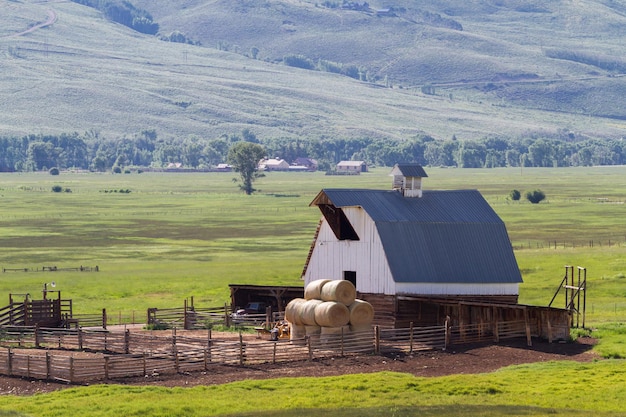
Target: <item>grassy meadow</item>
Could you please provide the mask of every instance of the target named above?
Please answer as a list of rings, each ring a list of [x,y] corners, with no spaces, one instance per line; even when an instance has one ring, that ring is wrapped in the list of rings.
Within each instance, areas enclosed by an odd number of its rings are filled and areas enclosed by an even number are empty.
[[[329,415],[344,417],[353,416],[473,416],[587,416],[591,414],[601,417],[623,416],[623,399],[626,394],[626,376],[623,371],[623,362],[609,360],[590,364],[559,362],[513,366],[488,374],[460,375],[432,378],[417,377],[406,374],[388,372],[317,378],[286,378],[257,381],[244,381],[222,385],[176,388],[106,385],[72,388],[54,393],[37,395],[30,397],[0,397],[0,410],[12,410],[1,416],[24,416],[31,415],[51,417],[73,415],[96,417],[121,416],[251,416],[288,416],[299,415],[306,417]],[[519,383],[532,379],[534,384]]]
[[[44,284],[54,281],[64,297],[73,298],[76,313],[95,313],[102,310],[144,313],[146,308],[181,306],[185,298],[193,296],[197,305],[220,305],[229,300],[228,283],[301,285],[300,275],[320,215],[317,209],[307,206],[322,188],[390,188],[389,168],[378,168],[359,177],[326,176],[322,173],[269,173],[255,184],[260,191],[250,197],[240,193],[233,181],[236,173],[141,173],[121,174],[63,173],[59,176],[37,173],[0,175],[0,247],[0,268],[24,268],[98,266],[100,272],[6,272],[0,275],[0,293],[39,293]],[[524,279],[520,292],[520,302],[547,306],[564,274],[564,265],[586,266],[589,283],[587,318],[590,323],[618,321],[626,316],[626,294],[620,286],[626,279],[626,195],[626,167],[597,167],[580,169],[514,169],[468,170],[429,168],[424,187],[434,189],[477,188],[506,223]],[[547,200],[537,205],[509,200],[508,194],[514,188],[524,192],[538,188],[546,192]],[[72,192],[52,193],[53,185],[59,185]]]
[[[73,301],[77,313],[96,313],[102,308],[142,316],[148,307],[180,307],[186,297],[194,296],[196,305],[211,306],[228,302],[228,283],[301,285],[300,275],[320,214],[308,205],[321,188],[390,188],[389,168],[378,168],[357,177],[326,176],[321,173],[270,173],[256,183],[259,193],[245,197],[233,182],[234,173],[173,174],[169,173],[116,174],[64,173],[57,177],[42,173],[0,174],[0,268],[99,266],[100,272],[0,272],[0,294],[27,293],[39,296],[44,283],[56,282],[56,288]],[[427,416],[574,415],[620,416],[625,385],[623,360],[608,360],[584,364],[565,362],[515,366],[488,374],[425,378],[389,373],[322,378],[304,378],[241,382],[219,386],[184,388],[127,387],[115,385],[97,385],[26,397],[0,396],[0,416],[53,416],[78,415],[101,416],[180,416],[327,415],[330,408],[335,416],[407,416],[419,413]],[[478,188],[507,224],[524,280],[520,290],[520,302],[547,305],[564,274],[564,265],[585,266],[588,280],[587,325],[603,338],[597,349],[607,357],[625,357],[626,279],[625,207],[626,167],[598,167],[574,169],[515,169],[467,170],[428,168],[425,189]],[[525,191],[541,188],[548,199],[538,205],[506,199],[513,188]],[[72,192],[52,193],[54,184]],[[534,384],[519,383],[533,378]]]

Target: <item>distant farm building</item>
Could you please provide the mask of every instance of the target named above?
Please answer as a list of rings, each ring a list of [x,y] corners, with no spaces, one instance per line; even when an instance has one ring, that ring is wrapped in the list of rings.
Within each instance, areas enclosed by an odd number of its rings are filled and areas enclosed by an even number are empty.
[[[395,327],[408,326],[410,322],[421,325],[441,324],[449,316],[455,323],[491,323],[509,320],[521,320],[529,328],[531,322],[538,326],[537,332],[553,339],[556,329],[565,326],[569,335],[568,311],[553,309],[542,310],[517,304],[520,284],[522,279],[504,223],[477,190],[434,191],[422,189],[422,181],[427,175],[421,166],[412,164],[397,164],[391,172],[392,190],[341,189],[323,189],[309,205],[319,207],[322,214],[303,272],[305,284],[318,279],[344,279],[353,282],[360,297],[373,304],[380,322]]]
[[[366,162],[362,161],[340,161],[336,166],[336,172],[352,173],[368,172],[368,168]]]
[[[285,171],[289,170],[289,163],[282,159],[271,158],[269,159],[263,159],[259,164],[258,169],[262,171]]]
[[[231,172],[232,170],[232,166],[228,164],[224,163],[221,163],[216,166],[216,170],[219,172]]]
[[[297,166],[306,167],[307,170],[312,171],[316,171],[318,168],[318,164],[317,160],[309,158],[303,157],[297,157],[292,166]]]

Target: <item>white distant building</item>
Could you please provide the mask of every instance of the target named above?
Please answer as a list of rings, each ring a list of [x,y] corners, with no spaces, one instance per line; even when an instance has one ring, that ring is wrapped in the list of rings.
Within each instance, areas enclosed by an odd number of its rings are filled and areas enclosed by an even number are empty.
[[[271,158],[269,159],[265,159],[261,160],[257,168],[262,171],[285,171],[289,170],[289,163],[282,159]]]

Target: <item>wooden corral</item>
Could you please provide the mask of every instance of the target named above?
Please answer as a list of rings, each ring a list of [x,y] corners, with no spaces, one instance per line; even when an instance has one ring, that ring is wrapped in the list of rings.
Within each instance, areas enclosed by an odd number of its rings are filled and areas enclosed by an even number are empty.
[[[374,309],[374,325],[389,329],[397,329],[414,327],[442,326],[447,322],[461,333],[478,332],[477,340],[498,340],[516,333],[520,337],[538,337],[549,341],[570,339],[571,312],[567,309],[517,304],[517,296],[433,297],[403,296],[357,293],[358,298],[370,303]],[[291,299],[303,297],[303,288],[299,287],[249,286],[231,285],[231,299],[234,306],[242,306],[251,301],[263,301],[279,295],[283,308]],[[506,328],[502,328],[502,323],[507,323]],[[275,309],[277,304],[271,304]]]
[[[230,284],[231,304],[232,311],[236,311],[239,308],[244,308],[248,303],[255,302],[263,302],[272,308],[272,312],[280,312],[284,311],[286,305],[293,299],[303,297],[304,291],[303,287],[281,286],[245,285]]]
[[[44,290],[44,297],[40,300],[34,300],[27,294],[22,301],[15,301],[12,293],[9,297],[9,303],[7,306],[0,308],[0,326],[31,326],[54,327],[65,327],[72,319],[72,300],[62,300],[60,291],[52,291]],[[46,293],[57,292],[57,299],[48,299]]]
[[[569,339],[571,312],[565,309],[517,304],[506,298],[488,300],[482,299],[393,296],[374,294],[358,294],[359,297],[373,305],[375,313],[374,323],[383,327],[404,328],[411,326],[428,326],[443,325],[447,321],[462,334],[477,333],[476,339],[498,341],[502,332],[515,332],[529,340],[533,337],[539,337],[549,341]],[[507,323],[507,328],[503,329],[500,323]]]

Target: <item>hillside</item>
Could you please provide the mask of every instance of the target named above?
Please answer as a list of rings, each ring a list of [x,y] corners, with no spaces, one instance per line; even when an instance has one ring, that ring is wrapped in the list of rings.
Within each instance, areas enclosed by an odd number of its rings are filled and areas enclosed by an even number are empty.
[[[517,136],[523,134],[554,135],[558,132],[572,132],[575,137],[622,137],[626,121],[623,47],[621,41],[626,25],[626,5],[615,1],[550,2],[514,1],[454,1],[394,2],[391,15],[381,16],[371,11],[391,5],[372,1],[368,11],[323,7],[312,1],[282,0],[189,0],[173,2],[164,0],[136,0],[131,3],[150,12],[160,26],[161,35],[178,30],[201,45],[165,42],[106,20],[99,11],[67,1],[0,0],[0,71],[7,76],[0,78],[0,136],[90,131],[106,135],[132,135],[144,129],[154,129],[162,136],[184,137],[190,135],[214,137],[250,129],[259,137],[345,137],[406,138],[423,132],[445,140],[453,136],[462,139],[492,135]],[[343,75],[283,66],[282,57],[291,54],[363,69],[363,82]]]

